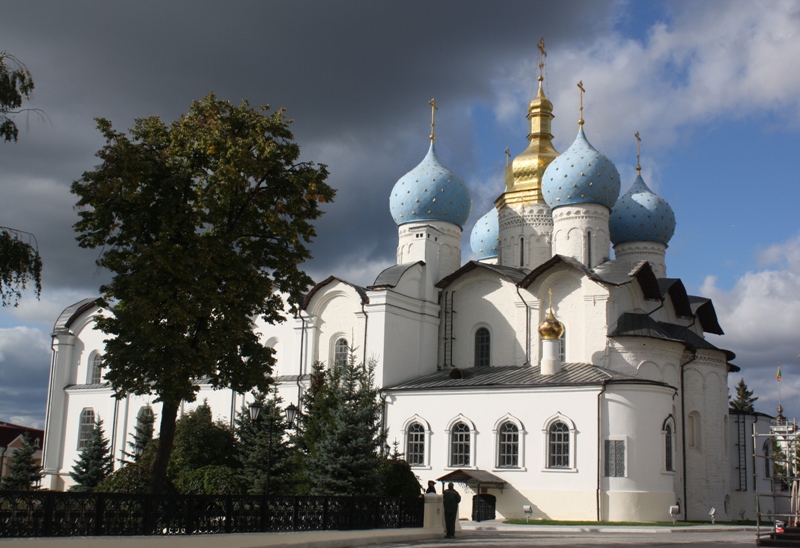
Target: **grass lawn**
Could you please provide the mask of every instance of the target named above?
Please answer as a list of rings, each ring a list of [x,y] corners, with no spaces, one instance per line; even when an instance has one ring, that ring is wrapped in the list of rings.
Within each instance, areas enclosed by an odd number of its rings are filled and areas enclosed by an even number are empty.
[[[503,523],[523,525],[553,525],[576,526],[644,526],[667,527],[673,527],[672,521],[662,522],[608,522],[586,521],[568,521],[546,520],[533,520],[527,521],[523,519],[513,519],[511,520],[505,520]],[[685,527],[711,525],[711,521],[697,522],[676,521],[674,527]],[[755,521],[733,522],[725,522],[717,521],[716,525],[736,526],[739,525],[755,525]]]

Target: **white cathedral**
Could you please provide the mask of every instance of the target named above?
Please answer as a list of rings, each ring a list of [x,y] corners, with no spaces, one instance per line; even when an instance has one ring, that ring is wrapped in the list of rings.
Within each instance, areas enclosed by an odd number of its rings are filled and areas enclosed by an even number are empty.
[[[671,207],[648,188],[640,173],[628,192],[620,197],[620,175],[612,162],[588,143],[581,118],[575,142],[561,155],[551,145],[552,103],[545,97],[540,76],[538,95],[528,104],[529,146],[509,163],[505,173],[505,188],[492,209],[473,226],[470,242],[477,260],[461,264],[461,235],[471,210],[469,191],[461,178],[441,165],[433,142],[421,163],[397,181],[389,196],[390,211],[398,227],[397,264],[379,273],[371,286],[361,287],[332,276],[312,287],[297,316],[279,325],[257,324],[264,344],[276,349],[275,379],[284,402],[298,405],[316,360],[334,367],[354,348],[359,360],[376,359],[376,381],[386,398],[384,421],[389,443],[395,440],[422,483],[446,477],[455,479],[462,494],[461,516],[470,518],[474,494],[492,495],[500,518],[530,517],[561,520],[670,521],[669,507],[677,507],[678,519],[707,520],[713,506],[720,521],[754,517],[754,482],[769,491],[769,465],[754,457],[751,426],[769,430],[765,415],[729,413],[727,381],[734,355],[707,342],[704,333],[723,334],[710,299],[689,295],[680,279],[667,277],[665,250],[677,224]],[[47,410],[43,486],[62,490],[71,484],[69,473],[97,415],[103,419],[116,459],[128,447],[137,419],[149,411],[150,397],[131,396],[117,401],[102,376],[103,334],[94,328],[95,315],[112,313],[100,299],[87,299],[66,308],[55,323]],[[184,412],[206,399],[217,417],[229,421],[249,396],[203,386],[196,402],[184,405]]]

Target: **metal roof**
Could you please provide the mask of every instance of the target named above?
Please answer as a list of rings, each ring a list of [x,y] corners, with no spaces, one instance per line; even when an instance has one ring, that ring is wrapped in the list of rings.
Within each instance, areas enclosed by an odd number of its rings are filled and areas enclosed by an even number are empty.
[[[385,269],[377,276],[373,284],[367,288],[371,290],[376,289],[396,287],[405,272],[414,266],[419,265],[425,265],[425,261],[418,261],[413,263],[407,263],[395,265]]]
[[[599,385],[607,382],[620,381],[649,382],[590,364],[580,363],[567,363],[562,365],[562,370],[554,375],[543,375],[539,366],[516,366],[476,367],[460,369],[447,369],[384,389],[388,391],[477,388],[491,387],[506,388],[519,387]],[[454,370],[459,373],[454,375]]]
[[[693,316],[693,312],[690,303],[689,298],[684,285],[680,279],[676,278],[659,278],[658,283],[662,298],[668,294],[677,315],[689,318]]]
[[[86,311],[94,307],[104,307],[108,305],[100,298],[87,298],[65,308],[59,316],[54,325],[53,334],[68,333],[72,324],[77,318]]]
[[[334,281],[338,281],[354,288],[361,298],[362,305],[370,302],[367,294],[365,288],[356,285],[334,276],[329,276],[328,278],[315,285],[305,298],[301,305],[301,310],[306,310],[311,301],[317,292]]]
[[[484,470],[474,469],[458,469],[447,474],[437,479],[436,481],[469,484],[494,485],[498,488],[506,485],[506,481]]]
[[[484,263],[476,261],[470,261],[448,276],[439,281],[436,285],[437,288],[444,289],[454,281],[469,272],[478,268],[483,268],[495,272],[504,277],[513,283],[519,285],[523,281],[530,271],[528,269],[503,266],[494,264]]]
[[[689,295],[688,298],[693,312],[699,320],[705,332],[711,333],[719,335],[723,335],[724,333],[718,321],[714,306],[710,299],[702,297]]]

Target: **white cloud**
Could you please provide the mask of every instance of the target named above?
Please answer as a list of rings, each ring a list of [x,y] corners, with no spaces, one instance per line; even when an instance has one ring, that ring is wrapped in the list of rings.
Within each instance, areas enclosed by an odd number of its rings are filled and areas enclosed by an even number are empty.
[[[782,364],[783,380],[780,387],[787,416],[800,416],[800,406],[797,397],[800,393],[800,368],[797,357],[800,340],[798,329],[800,321],[800,234],[786,241],[772,246],[758,253],[758,261],[763,269],[749,272],[739,279],[729,292],[718,287],[716,276],[707,276],[700,292],[713,300],[720,322],[727,335],[721,338],[712,337],[713,343],[731,350],[737,354],[736,364],[742,367],[742,373],[729,376],[732,387],[741,375],[760,398],[758,409],[773,413],[777,404],[778,386],[775,377],[778,361]]]

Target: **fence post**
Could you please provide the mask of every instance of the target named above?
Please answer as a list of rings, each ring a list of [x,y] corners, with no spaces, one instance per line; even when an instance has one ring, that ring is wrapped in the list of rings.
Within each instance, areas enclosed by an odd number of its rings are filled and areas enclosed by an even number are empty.
[[[103,493],[98,493],[97,498],[95,504],[95,528],[94,535],[98,536],[102,535],[104,515],[105,497]]]
[[[54,509],[55,503],[54,498],[55,492],[47,492],[44,499],[43,526],[43,536],[48,537],[52,535],[54,515]]]
[[[225,529],[226,533],[231,533],[233,526],[233,495],[226,495],[226,512]]]

